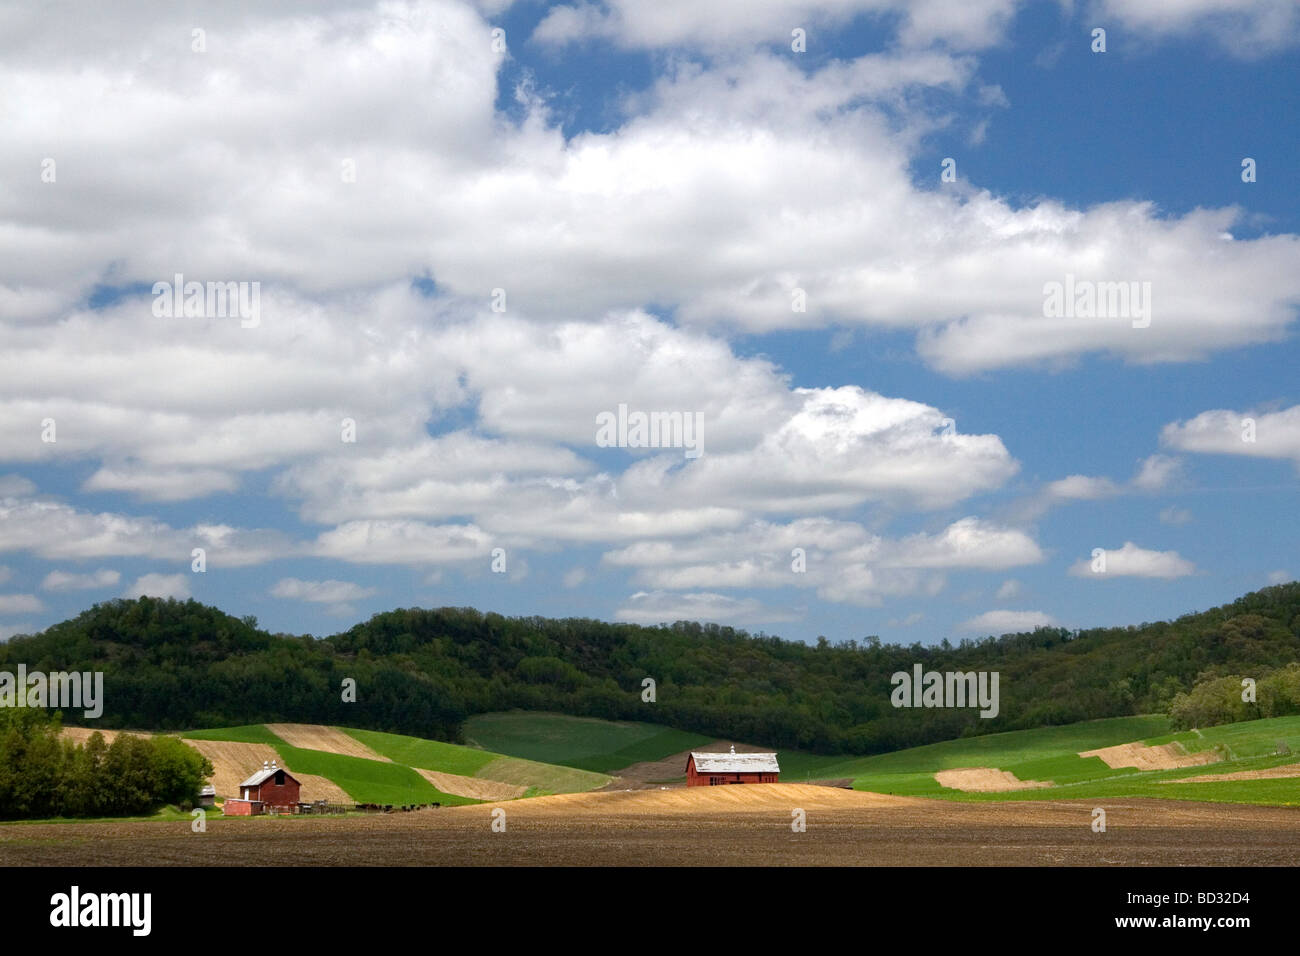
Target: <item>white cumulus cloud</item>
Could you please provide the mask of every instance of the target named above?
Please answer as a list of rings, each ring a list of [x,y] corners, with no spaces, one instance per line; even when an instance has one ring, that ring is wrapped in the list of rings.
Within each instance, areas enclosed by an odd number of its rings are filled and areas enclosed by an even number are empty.
[[[170,598],[185,600],[192,596],[187,575],[181,574],[148,573],[138,578],[136,582],[123,593],[124,598],[152,597],[165,599]]]
[[[1073,576],[1099,578],[1134,577],[1173,579],[1192,575],[1198,572],[1194,563],[1185,559],[1176,551],[1158,551],[1141,548],[1131,542],[1125,542],[1120,549],[1104,549],[1104,570],[1094,570],[1094,561],[1101,568],[1098,557],[1081,559],[1069,568],[1069,573]]]
[[[1038,627],[1055,626],[1057,622],[1049,615],[1041,611],[1025,610],[992,610],[967,620],[959,626],[961,630],[995,635],[1031,631]]]

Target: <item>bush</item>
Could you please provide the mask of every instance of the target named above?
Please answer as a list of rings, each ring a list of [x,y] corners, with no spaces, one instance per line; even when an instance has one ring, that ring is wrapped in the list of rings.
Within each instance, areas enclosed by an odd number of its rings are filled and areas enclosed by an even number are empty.
[[[121,734],[108,746],[101,733],[93,733],[84,746],[60,738],[61,718],[38,709],[0,710],[0,819],[64,816],[108,816],[149,813],[163,805],[195,799],[204,779],[213,772],[211,762],[173,737],[149,738]]]

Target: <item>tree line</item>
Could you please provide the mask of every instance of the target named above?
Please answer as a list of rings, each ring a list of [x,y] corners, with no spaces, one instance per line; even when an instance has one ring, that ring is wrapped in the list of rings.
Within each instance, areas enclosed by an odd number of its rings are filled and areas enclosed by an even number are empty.
[[[104,670],[106,707],[98,726],[175,730],[277,721],[321,722],[460,742],[462,722],[471,714],[519,708],[623,720],[644,720],[705,734],[827,753],[871,754],[962,736],[1142,713],[1167,712],[1201,683],[1231,676],[1270,673],[1300,659],[1300,583],[1256,591],[1224,606],[1163,622],[1073,631],[1055,627],[928,646],[883,643],[876,637],[809,644],[712,624],[681,622],[653,627],[576,618],[506,617],[469,608],[396,609],[328,637],[267,633],[252,617],[237,618],[197,602],[144,598],[106,602],[34,636],[16,637],[0,648],[0,669]],[[916,664],[934,671],[999,671],[1000,716],[983,720],[974,709],[896,709],[890,704],[891,676]],[[1296,696],[1276,695],[1270,706],[1297,713]],[[656,702],[641,700],[646,676],[656,681]],[[343,700],[344,679],[356,680],[356,702]]]
[[[91,817],[147,814],[167,804],[180,804],[195,800],[205,779],[214,771],[206,758],[174,737],[148,738],[121,733],[109,745],[101,733],[93,733],[83,745],[60,736],[61,724],[58,714],[35,708],[13,709],[0,709],[0,819],[10,820],[37,817]]]
[[[1250,720],[1300,714],[1300,663],[1292,663],[1279,669],[1256,670],[1252,675],[1236,673],[1219,677],[1205,676],[1187,692],[1178,694],[1170,706],[1170,717],[1176,729],[1182,730]]]

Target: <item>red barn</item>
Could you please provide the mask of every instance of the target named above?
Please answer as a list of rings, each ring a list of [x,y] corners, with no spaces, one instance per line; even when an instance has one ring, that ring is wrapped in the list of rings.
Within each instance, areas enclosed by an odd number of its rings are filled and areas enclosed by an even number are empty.
[[[286,770],[278,767],[273,760],[240,784],[240,797],[227,799],[222,807],[225,815],[258,815],[266,812],[267,808],[296,810],[300,797],[300,782]]]
[[[776,753],[747,753],[737,754],[733,744],[730,753],[691,752],[686,765],[687,786],[692,786],[778,782],[779,768]]]

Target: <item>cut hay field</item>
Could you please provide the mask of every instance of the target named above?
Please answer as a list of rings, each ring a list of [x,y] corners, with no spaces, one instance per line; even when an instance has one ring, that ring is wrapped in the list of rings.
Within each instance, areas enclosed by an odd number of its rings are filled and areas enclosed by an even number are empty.
[[[301,784],[301,799],[305,801],[325,800],[330,802],[347,803],[356,800],[335,781],[325,776],[309,772],[304,766],[289,763],[284,755],[268,744],[210,740],[187,740],[186,742],[208,758],[214,768],[210,781],[218,798],[239,797],[239,784],[265,762],[275,760],[298,778]]]
[[[260,748],[250,768],[219,766],[213,781],[219,796],[236,795],[221,789],[230,773],[238,774],[235,785],[264,760],[277,756],[290,771],[332,784],[341,796],[340,801],[401,805],[439,803],[446,806],[540,794],[573,792],[599,788],[611,782],[605,775],[417,737],[320,725],[282,723],[189,731],[181,736],[210,756],[232,746]]]
[[[506,785],[537,793],[566,793],[597,789],[610,783],[610,777],[604,774],[524,758],[517,754],[510,755],[414,737],[363,730],[348,730],[348,734],[387,758],[417,769]]]
[[[331,780],[357,802],[398,805],[419,804],[438,802],[446,806],[475,802],[473,799],[440,791],[414,769],[390,762],[294,747],[285,744],[277,748],[286,763],[293,770]]]
[[[176,734],[210,760],[215,768],[210,780],[220,801],[238,795],[239,784],[267,761],[276,760],[301,780],[303,800],[389,804],[396,806],[438,803],[446,807],[488,800],[506,800],[528,795],[575,792],[600,788],[611,781],[606,775],[415,737],[319,725],[280,723],[194,730]],[[62,735],[81,744],[95,731],[85,728],[65,728]],[[110,730],[102,732],[109,743],[119,732]]]

